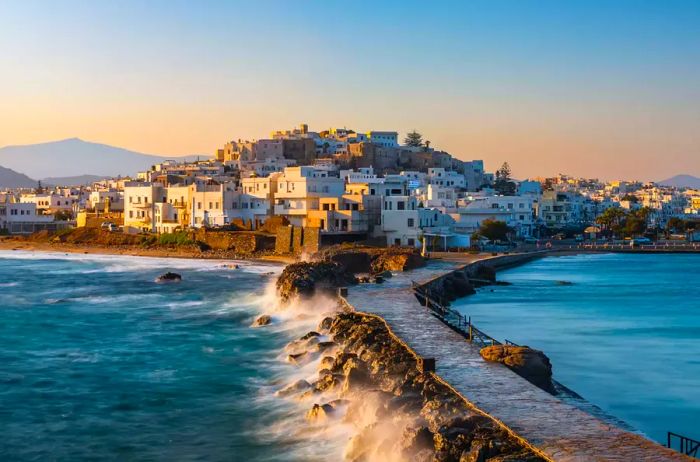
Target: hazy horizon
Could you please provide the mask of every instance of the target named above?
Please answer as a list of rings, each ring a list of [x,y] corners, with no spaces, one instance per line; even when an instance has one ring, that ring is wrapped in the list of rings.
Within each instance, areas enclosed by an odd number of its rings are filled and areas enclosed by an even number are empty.
[[[696,103],[700,94],[700,5],[686,1],[657,2],[603,1],[441,2],[429,5],[418,2],[251,3],[247,2],[123,2],[117,5],[79,1],[56,2],[12,1],[0,3],[0,50],[8,64],[0,75],[0,146],[34,144],[75,137],[147,154],[171,156],[212,153],[230,139],[268,137],[272,130],[291,128],[305,122],[315,132],[335,126],[363,130],[420,131],[435,149],[445,150],[461,159],[483,159],[491,171],[508,160],[516,177],[549,176],[562,173],[584,178],[658,180],[680,174],[700,175],[700,109]]]

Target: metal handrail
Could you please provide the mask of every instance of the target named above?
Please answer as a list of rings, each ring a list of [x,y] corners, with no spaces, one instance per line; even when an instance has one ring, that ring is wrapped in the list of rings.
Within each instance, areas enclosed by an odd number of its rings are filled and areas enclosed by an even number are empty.
[[[431,313],[448,326],[463,336],[471,343],[475,341],[483,347],[494,345],[501,345],[502,343],[474,326],[470,316],[463,315],[457,311],[434,299],[430,295],[429,291],[412,281],[412,289],[418,298],[425,307],[431,310]]]
[[[695,440],[673,432],[667,432],[667,448],[673,448],[672,443],[677,440],[678,442],[678,451],[686,455],[697,458],[700,450],[700,441]]]

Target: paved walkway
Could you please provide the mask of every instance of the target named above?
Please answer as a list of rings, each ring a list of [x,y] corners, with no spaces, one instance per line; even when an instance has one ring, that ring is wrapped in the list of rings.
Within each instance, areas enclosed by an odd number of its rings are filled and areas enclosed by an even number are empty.
[[[500,364],[485,362],[479,354],[479,349],[469,343],[461,336],[446,326],[418,302],[411,290],[411,281],[425,282],[464,264],[456,261],[431,263],[428,267],[397,275],[381,285],[361,285],[350,288],[347,300],[357,310],[375,314],[384,318],[395,333],[420,355],[436,358],[436,372],[474,406],[498,420],[553,461],[572,462],[605,461],[635,462],[640,461],[687,461],[694,460],[659,445],[643,437],[607,423],[541,390]]]

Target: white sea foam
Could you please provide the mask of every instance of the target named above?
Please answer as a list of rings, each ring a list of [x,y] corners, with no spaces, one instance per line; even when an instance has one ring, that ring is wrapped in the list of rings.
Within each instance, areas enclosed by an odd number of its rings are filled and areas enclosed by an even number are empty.
[[[321,359],[330,353],[310,353],[310,360],[300,365],[290,363],[287,359],[289,354],[299,352],[292,346],[279,352],[275,368],[282,379],[272,383],[260,384],[256,402],[269,408],[286,409],[273,425],[265,427],[265,438],[270,444],[292,443],[294,459],[315,461],[336,460],[354,460],[359,457],[370,462],[402,462],[406,460],[398,446],[404,429],[414,422],[414,417],[401,414],[388,415],[380,411],[384,405],[386,397],[380,392],[364,391],[361,395],[336,389],[313,395],[293,394],[282,397],[277,392],[300,380],[312,383],[318,379],[318,372]],[[309,300],[294,300],[287,304],[281,304],[276,294],[273,280],[266,288],[265,293],[248,299],[254,305],[258,314],[264,313],[272,316],[274,322],[262,329],[272,329],[294,340],[311,331],[317,331],[320,320],[338,311],[337,299],[326,296],[316,296]],[[338,399],[348,400],[351,404],[338,407],[328,418],[308,421],[305,416],[314,404],[328,403]],[[327,336],[321,335],[319,341],[328,341]]]
[[[6,288],[15,287],[19,285],[19,282],[9,282],[7,283],[0,283],[0,288]]]
[[[276,274],[282,271],[282,266],[274,263],[261,263],[246,261],[230,260],[196,259],[161,257],[151,257],[120,255],[64,253],[52,251],[0,250],[0,259],[31,260],[60,260],[101,263],[106,266],[98,269],[92,268],[75,270],[78,272],[88,273],[99,272],[130,272],[151,270],[160,268],[183,269],[190,269],[198,271],[230,271],[234,273],[238,271],[260,274],[272,273]]]

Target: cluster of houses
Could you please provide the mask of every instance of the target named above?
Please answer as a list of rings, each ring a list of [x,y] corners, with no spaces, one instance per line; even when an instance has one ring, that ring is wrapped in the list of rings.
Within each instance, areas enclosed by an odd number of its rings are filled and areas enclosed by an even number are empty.
[[[227,142],[212,159],[187,163],[168,161],[154,166],[132,178],[106,180],[84,187],[34,191],[10,191],[0,194],[0,228],[16,234],[64,226],[96,226],[107,221],[118,225],[126,233],[165,233],[188,228],[224,228],[258,230],[273,216],[290,226],[319,229],[321,236],[335,236],[337,240],[380,239],[388,245],[419,246],[427,237],[447,248],[469,248],[472,234],[488,219],[505,222],[518,238],[538,237],[553,230],[585,228],[609,207],[635,208],[648,207],[653,210],[650,225],[662,225],[671,217],[697,217],[700,213],[700,192],[632,182],[602,182],[564,176],[513,182],[515,187],[509,195],[500,194],[493,174],[485,173],[483,160],[463,161],[430,147],[428,142],[418,146],[400,145],[397,132],[377,131],[361,133],[343,128],[311,133],[305,124],[296,129],[273,132],[269,139]]]

